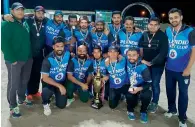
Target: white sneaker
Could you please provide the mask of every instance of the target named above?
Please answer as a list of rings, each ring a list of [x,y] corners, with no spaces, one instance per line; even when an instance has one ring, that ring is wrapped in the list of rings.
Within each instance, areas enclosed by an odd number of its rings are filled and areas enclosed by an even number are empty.
[[[50,104],[45,104],[47,105],[43,105],[44,109],[44,113],[47,117],[48,116],[51,114]]]
[[[76,100],[73,98],[71,99],[67,99],[67,102],[66,107],[68,107]]]
[[[171,118],[173,116],[177,116],[177,113],[175,112],[167,112],[163,114],[165,115],[164,116],[167,118]]]
[[[179,127],[187,127],[187,124],[185,123],[181,123],[183,122],[179,121]]]

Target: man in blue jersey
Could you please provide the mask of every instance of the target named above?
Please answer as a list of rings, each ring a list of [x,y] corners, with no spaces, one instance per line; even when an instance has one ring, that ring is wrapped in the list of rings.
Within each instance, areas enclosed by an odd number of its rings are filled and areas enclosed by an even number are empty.
[[[69,60],[70,60],[70,52],[66,51],[64,51],[64,38],[59,36],[54,39],[53,46],[54,51],[51,53],[44,59],[41,72],[42,76],[42,82],[43,86],[42,93],[42,98],[44,110],[44,114],[47,116],[51,114],[50,103],[50,98],[51,98],[53,94],[55,94],[56,104],[57,107],[61,109],[65,108],[66,106],[67,99],[66,92],[65,84],[66,78],[66,72]]]
[[[46,55],[53,51],[52,44],[54,37],[58,36],[61,29],[63,29],[65,26],[63,22],[63,15],[62,11],[57,10],[56,12],[55,10],[54,19],[52,20],[48,20],[46,24],[45,32],[46,36],[46,49],[45,53]]]
[[[130,47],[134,47],[138,48],[138,43],[142,35],[142,33],[140,32],[135,32],[134,29],[134,18],[131,16],[127,16],[124,21],[125,28],[121,29],[119,32],[117,37],[118,37],[117,42],[120,47],[120,49],[121,55],[125,56],[127,51]]]
[[[100,46],[103,54],[103,57],[106,58],[107,56],[108,48],[109,48],[111,44],[114,40],[113,36],[110,34],[108,30],[106,30],[105,26],[105,22],[103,20],[100,20],[96,21],[95,27],[95,31],[93,32],[91,32],[92,40],[92,47],[93,49],[96,45]]]
[[[113,11],[112,14],[112,24],[109,24],[108,27],[109,30],[113,37],[114,37],[115,41],[111,43],[113,43],[115,46],[117,42],[117,36],[119,32],[123,27],[122,20],[121,12],[119,11]]]
[[[127,97],[129,85],[127,85],[127,81],[126,64],[126,59],[124,57],[120,56],[119,55],[119,51],[118,47],[114,46],[110,46],[109,49],[108,55],[109,57],[105,60],[106,68],[108,76],[104,76],[102,79],[102,81],[106,81],[109,80],[109,106],[111,109],[115,109],[117,107],[122,94],[126,96]],[[128,106],[128,103],[127,104]]]
[[[102,51],[100,46],[96,45],[93,49],[93,58],[94,56],[93,65],[93,71],[94,69],[93,75],[95,76],[97,73],[97,69],[100,68],[101,78],[102,78],[107,75],[106,70],[105,64],[105,60],[102,55]],[[109,86],[108,80],[107,82],[103,82],[102,80],[101,84],[102,83],[101,95],[100,96],[102,102],[105,98],[107,101],[108,96],[108,92]],[[97,108],[99,107],[92,102],[92,107]],[[95,92],[94,95],[96,94]]]
[[[127,62],[127,66],[128,78],[130,83],[130,87],[128,90],[129,93],[127,97],[128,108],[127,106],[128,114],[128,118],[131,120],[135,120],[134,109],[136,106],[138,101],[138,97],[140,97],[141,103],[142,103],[140,113],[140,119],[142,123],[147,123],[148,121],[147,112],[147,108],[150,102],[152,94],[152,92],[150,89],[152,82],[151,75],[150,77],[150,72],[148,68],[145,64],[142,64],[140,59],[139,58],[139,50],[136,48],[130,48],[127,52],[127,58],[128,58]]]
[[[67,106],[71,106],[70,105],[74,100],[73,93],[77,91],[80,98],[81,101],[85,103],[88,102],[89,98],[89,92],[88,87],[89,89],[92,78],[93,69],[93,65],[91,60],[87,58],[87,46],[83,45],[80,45],[78,48],[78,53],[76,57],[72,58],[70,62],[69,61],[68,70],[68,78],[72,83],[73,84],[68,84],[67,89],[67,94],[69,98],[67,104]]]
[[[89,21],[87,16],[82,16],[84,17],[80,17],[79,22],[79,27],[76,31],[75,29],[74,36],[76,45],[75,43],[75,46],[76,50],[80,45],[86,45],[88,49],[88,55],[91,56],[92,54],[92,47],[91,42],[92,44],[92,40],[91,33],[90,35],[91,30],[89,26]]]
[[[143,35],[140,40],[139,45],[141,53],[142,59],[142,63],[146,64],[149,68],[151,73],[152,81],[152,86],[153,98],[151,103],[148,108],[149,112],[154,113],[157,111],[159,98],[160,94],[160,83],[161,77],[163,73],[167,55],[168,49],[168,39],[166,35],[163,31],[160,30],[160,22],[159,18],[155,17],[151,17],[148,24],[148,31],[144,32]]]
[[[194,28],[187,26],[186,25],[182,23],[183,16],[181,10],[174,8],[169,11],[169,20],[171,24],[171,26],[166,29],[166,33],[168,37],[169,43],[169,49],[167,61],[166,66],[166,87],[168,102],[168,112],[165,113],[165,116],[169,118],[177,114],[176,103],[176,85],[178,82],[179,94],[178,104],[179,118],[179,127],[187,127],[186,122],[187,117],[186,114],[188,103],[188,89],[190,82],[190,74],[192,67],[193,64],[195,60],[195,32]]]

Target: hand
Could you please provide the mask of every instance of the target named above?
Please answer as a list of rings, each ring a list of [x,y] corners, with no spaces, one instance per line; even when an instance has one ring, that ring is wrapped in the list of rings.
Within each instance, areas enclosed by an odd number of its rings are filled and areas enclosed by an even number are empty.
[[[85,82],[85,84],[82,84],[81,88],[82,86],[82,90],[88,90],[88,86]]]
[[[12,16],[13,15],[7,14],[5,16],[4,14],[4,19],[5,21],[14,22],[14,20]]]
[[[110,58],[108,56],[105,61],[105,65],[108,66],[109,66],[110,62]]]
[[[141,87],[134,87],[133,89],[135,90],[131,91],[130,92],[130,93],[135,94],[136,94],[140,91],[144,89]]]
[[[104,34],[108,35],[110,31],[106,28],[104,30]]]
[[[12,62],[12,65],[16,65],[17,63],[18,62],[14,62],[13,64]]]
[[[108,79],[106,76],[102,78],[101,79],[102,86],[104,86],[104,85]]]
[[[149,62],[144,60],[140,61],[144,64],[148,65],[146,66],[150,66],[153,65]]]
[[[66,90],[64,86],[60,84],[58,87],[61,93],[61,95],[65,95],[66,94]]]
[[[75,54],[71,52],[71,57],[75,57]]]
[[[185,69],[183,72],[182,76],[189,76],[190,74],[190,69],[186,68]]]
[[[95,33],[96,29],[94,26],[91,30],[92,33]]]
[[[104,58],[107,58],[108,56],[107,52],[106,54],[105,52],[103,55]]]

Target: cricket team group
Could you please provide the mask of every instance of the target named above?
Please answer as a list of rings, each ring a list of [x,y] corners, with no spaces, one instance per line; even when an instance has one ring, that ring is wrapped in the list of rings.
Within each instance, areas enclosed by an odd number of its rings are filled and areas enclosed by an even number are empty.
[[[52,100],[51,98],[55,98],[55,103],[58,108],[63,109],[66,107],[70,107],[77,97],[84,103],[91,102],[91,107],[100,110],[106,100],[111,109],[115,109],[119,103],[126,103],[128,120],[135,120],[134,108],[141,102],[140,113],[140,119],[141,123],[148,123],[148,113],[155,113],[158,108],[158,104],[160,93],[160,82],[162,74],[165,70],[165,81],[168,106],[168,111],[164,113],[165,117],[170,118],[178,114],[179,122],[178,127],[187,127],[186,121],[187,119],[186,113],[188,105],[188,89],[190,82],[190,74],[195,58],[195,28],[186,25],[182,22],[183,18],[182,11],[176,8],[172,8],[168,14],[170,24],[164,32],[160,29],[160,21],[158,17],[151,17],[148,22],[148,30],[143,31],[136,27],[132,16],[127,16],[123,19],[120,11],[112,11],[112,24],[107,24],[103,20],[99,19],[94,22],[90,22],[87,16],[80,16],[80,19],[74,14],[68,15],[68,22],[63,21],[63,12],[59,10],[55,11],[53,19],[50,19],[44,16],[46,12],[43,6],[36,6],[34,10],[34,16],[30,17],[24,15],[24,6],[20,3],[16,2],[11,5],[11,14],[7,14],[2,17],[1,28],[1,49],[3,53],[8,73],[7,98],[10,110],[10,116],[17,118],[21,116],[19,105],[32,106],[34,97],[42,97],[43,111],[47,117],[51,114],[50,104]],[[100,91],[98,94],[95,80],[98,74],[100,77]],[[176,98],[177,84],[179,89],[178,108],[176,106]],[[39,92],[39,86],[41,80],[42,86],[42,93]]]

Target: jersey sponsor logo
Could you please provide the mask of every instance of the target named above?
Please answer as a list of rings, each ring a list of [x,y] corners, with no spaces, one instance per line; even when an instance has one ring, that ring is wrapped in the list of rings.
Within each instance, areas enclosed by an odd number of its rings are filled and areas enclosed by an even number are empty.
[[[172,49],[171,48],[169,55],[169,56],[171,59],[175,59],[177,56],[177,54],[176,50]]]
[[[115,78],[114,81],[115,84],[121,84],[121,79],[119,78]]]
[[[60,30],[57,30],[49,26],[47,26],[46,29],[46,33],[48,33],[54,35],[58,35],[58,34]]]
[[[58,82],[59,81],[63,79],[64,75],[63,73],[60,73],[56,75],[55,78]]]

